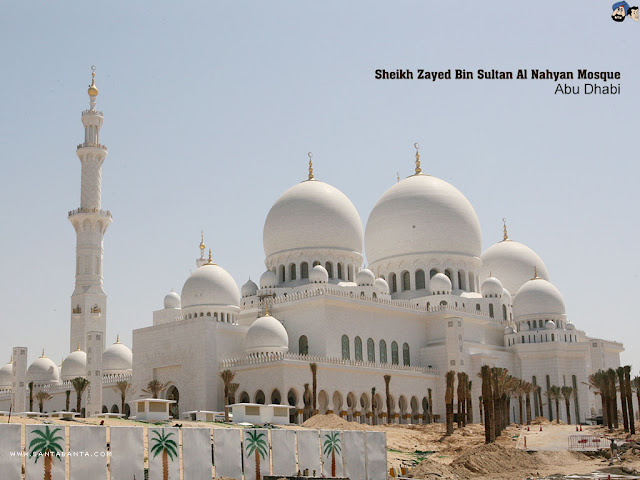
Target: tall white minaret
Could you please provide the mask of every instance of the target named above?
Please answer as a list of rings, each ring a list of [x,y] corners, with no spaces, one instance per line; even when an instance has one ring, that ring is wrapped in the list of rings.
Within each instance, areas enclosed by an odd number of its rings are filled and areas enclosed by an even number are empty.
[[[100,331],[103,350],[106,327],[106,295],[103,289],[103,237],[112,220],[111,212],[102,210],[101,201],[101,184],[102,164],[107,155],[107,148],[100,143],[100,129],[103,123],[103,113],[95,109],[98,89],[95,83],[95,67],[92,67],[92,83],[88,90],[90,108],[82,113],[82,122],[85,130],[84,142],[77,146],[77,155],[81,162],[81,195],[80,208],[69,212],[69,218],[77,234],[76,255],[76,274],[75,289],[71,298],[70,352],[76,350],[79,344],[81,350],[86,351],[87,333]]]

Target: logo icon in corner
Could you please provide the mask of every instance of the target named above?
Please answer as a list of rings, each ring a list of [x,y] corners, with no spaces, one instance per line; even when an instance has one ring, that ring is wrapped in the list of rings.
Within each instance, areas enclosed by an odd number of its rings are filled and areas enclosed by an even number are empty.
[[[615,22],[623,22],[628,15],[630,17],[637,22],[639,18],[638,6],[630,7],[626,1],[618,1],[611,6],[613,11],[611,17]]]

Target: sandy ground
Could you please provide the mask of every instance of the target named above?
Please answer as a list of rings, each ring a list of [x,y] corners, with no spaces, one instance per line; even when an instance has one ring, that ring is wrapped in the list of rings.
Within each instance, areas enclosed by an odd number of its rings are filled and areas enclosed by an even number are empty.
[[[460,429],[455,428],[453,435],[446,437],[444,424],[415,425],[386,425],[372,426],[346,421],[335,415],[316,415],[301,426],[293,425],[282,428],[297,429],[301,428],[380,431],[387,433],[388,467],[399,467],[403,464],[418,464],[409,470],[409,477],[422,479],[459,480],[498,480],[534,478],[556,474],[584,474],[599,470],[605,473],[622,473],[620,466],[627,472],[640,470],[640,448],[636,451],[622,449],[622,464],[616,462],[613,470],[609,469],[609,455],[598,455],[567,451],[569,435],[575,434],[604,436],[609,435],[623,442],[627,436],[620,428],[610,434],[602,427],[583,427],[583,432],[575,432],[575,426],[552,424],[544,419],[539,419],[527,430],[512,424],[505,430],[494,445],[484,445],[484,425],[472,424]],[[242,428],[218,423],[180,420],[169,422],[166,426],[172,426],[177,423],[183,427]],[[62,425],[99,425],[101,419],[77,419],[73,422],[53,419],[46,422]],[[148,423],[119,419],[105,419],[105,426],[129,426],[138,425],[148,427]],[[27,424],[42,423],[38,420],[12,416],[11,423]],[[524,449],[524,436],[527,436],[527,450]],[[632,440],[640,442],[640,435],[636,435]]]

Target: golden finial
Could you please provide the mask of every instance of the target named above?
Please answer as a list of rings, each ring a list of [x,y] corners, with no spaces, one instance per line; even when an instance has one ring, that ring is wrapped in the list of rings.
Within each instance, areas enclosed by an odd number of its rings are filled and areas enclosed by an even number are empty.
[[[80,343],[78,340],[77,347],[77,351],[80,351]]]
[[[508,236],[506,222],[506,218],[503,217],[502,219],[503,223],[503,241],[504,241],[508,240]]]
[[[397,173],[397,182],[400,182],[399,172],[395,172]]]
[[[269,316],[268,305],[269,304],[265,304],[265,316]]]
[[[9,363],[12,364],[13,364],[13,355],[11,355]]]
[[[214,265],[212,258],[212,252],[210,248],[209,250],[209,254],[207,263],[204,265]]]
[[[95,84],[95,72],[96,68],[93,64],[91,67],[92,73],[92,82],[88,90],[89,97],[90,96],[97,96],[98,94],[98,89],[96,85]]]
[[[312,161],[313,156],[312,152],[308,152],[309,162],[309,171],[308,180],[314,180],[313,168]]]
[[[416,153],[415,155],[416,161],[415,174],[418,175],[422,173],[422,169],[421,168],[419,150],[420,146],[417,142],[413,144],[415,149],[416,149]]]
[[[115,343],[117,344],[120,343],[119,340],[119,334],[117,334],[117,339]]]
[[[206,247],[205,243],[204,242],[204,235],[202,230],[201,232],[201,242],[199,247],[201,251],[204,251]]]
[[[538,276],[537,267],[538,266],[534,266],[534,277],[531,279],[533,280],[541,278]]]
[[[43,347],[42,352],[41,358],[45,358],[45,350]]]

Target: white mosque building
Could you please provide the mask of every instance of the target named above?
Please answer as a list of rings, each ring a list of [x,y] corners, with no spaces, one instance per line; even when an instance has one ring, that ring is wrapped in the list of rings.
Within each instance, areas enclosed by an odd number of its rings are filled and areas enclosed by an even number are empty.
[[[445,373],[449,370],[466,372],[473,381],[474,418],[479,419],[480,382],[475,380],[482,364],[508,368],[510,373],[542,387],[543,392],[552,385],[576,387],[575,416],[582,421],[601,412],[599,400],[586,385],[588,375],[598,370],[619,367],[622,343],[588,337],[566,317],[564,297],[551,282],[545,262],[530,248],[508,237],[505,224],[503,239],[482,252],[481,226],[472,205],[455,186],[422,172],[417,150],[415,174],[398,182],[384,192],[372,210],[365,228],[355,207],[343,192],[315,178],[310,159],[308,178],[286,190],[273,204],[264,224],[263,240],[266,269],[257,284],[249,280],[239,289],[232,276],[207,253],[203,238],[196,269],[186,280],[180,294],[172,291],[164,297],[164,308],[154,312],[151,326],[133,331],[133,350],[118,342],[105,348],[106,302],[102,278],[103,236],[113,217],[101,207],[101,168],[108,151],[98,138],[104,115],[95,109],[98,90],[93,80],[89,90],[90,108],[81,115],[86,137],[76,150],[82,164],[81,207],[68,214],[77,234],[76,286],[71,299],[70,353],[59,366],[43,355],[27,366],[27,348],[14,347],[12,361],[0,369],[0,410],[26,411],[29,381],[53,395],[46,410],[63,410],[70,379],[81,376],[91,381],[86,403],[86,415],[119,410],[120,399],[112,387],[117,380],[129,380],[139,392],[153,378],[169,385],[163,396],[175,400],[174,413],[223,410],[222,370],[233,370],[238,387],[235,397],[237,402],[291,405],[291,422],[303,421],[303,387],[312,380],[310,364],[317,364],[317,403],[320,413],[334,412],[350,420],[370,423],[386,414],[385,376],[389,374],[393,422],[420,423],[444,419]],[[547,406],[541,407],[534,395],[534,415],[548,414]]]

